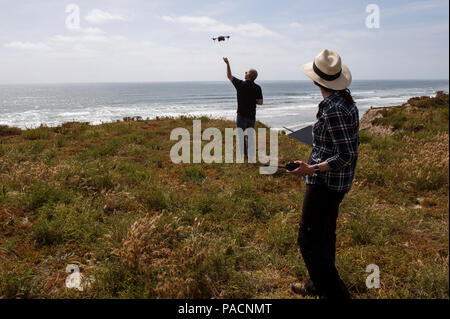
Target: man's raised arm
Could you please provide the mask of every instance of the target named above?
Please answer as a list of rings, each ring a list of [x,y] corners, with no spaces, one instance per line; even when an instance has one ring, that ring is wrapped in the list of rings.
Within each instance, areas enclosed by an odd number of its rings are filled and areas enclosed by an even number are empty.
[[[227,75],[228,79],[232,82],[233,81],[233,77],[231,71],[230,64],[228,60],[228,58],[224,57],[223,59],[227,66]]]

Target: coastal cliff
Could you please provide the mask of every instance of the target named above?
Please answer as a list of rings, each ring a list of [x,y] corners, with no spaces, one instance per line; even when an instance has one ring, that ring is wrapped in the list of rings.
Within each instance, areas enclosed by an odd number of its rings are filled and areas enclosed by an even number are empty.
[[[182,126],[192,132],[192,117],[147,119],[129,118],[125,121],[96,125],[74,122],[51,128],[47,127],[25,130],[0,126],[0,298],[299,298],[290,292],[289,283],[306,277],[307,272],[296,244],[297,229],[305,187],[302,181],[279,170],[275,175],[260,175],[256,164],[173,164],[168,156],[174,143],[169,137],[172,129]],[[434,97],[412,98],[399,107],[371,109],[361,118],[360,153],[354,185],[342,203],[337,232],[337,265],[353,296],[357,298],[449,298],[448,270],[449,113],[448,94],[440,92]],[[280,134],[279,139],[279,163],[307,159],[311,149]],[[381,288],[367,290],[365,269],[370,264],[378,264],[381,274]],[[67,265],[77,265],[85,282],[79,289],[66,288]],[[202,129],[234,127],[233,122],[202,117]]]

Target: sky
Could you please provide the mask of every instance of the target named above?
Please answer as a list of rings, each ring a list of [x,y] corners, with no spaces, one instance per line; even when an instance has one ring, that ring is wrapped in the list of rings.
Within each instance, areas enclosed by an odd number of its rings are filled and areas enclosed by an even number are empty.
[[[226,74],[222,56],[228,56],[233,74],[241,78],[249,68],[258,69],[260,81],[281,80],[307,80],[300,69],[301,65],[311,61],[323,49],[334,49],[350,69],[354,79],[449,79],[449,2],[445,0],[404,1],[400,0],[344,1],[318,0],[232,0],[226,1],[204,0],[78,0],[73,1],[51,0],[0,0],[0,83],[144,82],[163,81],[226,81]],[[215,43],[211,38],[220,35],[231,35],[229,41]],[[371,3],[379,9],[378,21],[374,9],[366,11]]]

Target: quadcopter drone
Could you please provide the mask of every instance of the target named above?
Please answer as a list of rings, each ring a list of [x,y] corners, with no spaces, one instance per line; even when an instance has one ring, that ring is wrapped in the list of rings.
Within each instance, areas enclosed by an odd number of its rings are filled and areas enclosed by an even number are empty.
[[[225,39],[229,39],[231,37],[229,36],[219,36],[211,39],[215,40],[214,41],[218,40],[218,42],[225,41]]]

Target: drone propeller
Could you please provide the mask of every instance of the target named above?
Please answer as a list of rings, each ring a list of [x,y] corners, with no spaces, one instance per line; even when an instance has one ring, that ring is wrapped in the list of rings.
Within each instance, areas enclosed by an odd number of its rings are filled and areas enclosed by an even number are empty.
[[[214,37],[211,39],[215,41],[218,40],[219,42],[224,41],[226,40],[224,39],[230,39],[230,36],[217,36],[219,37]]]

